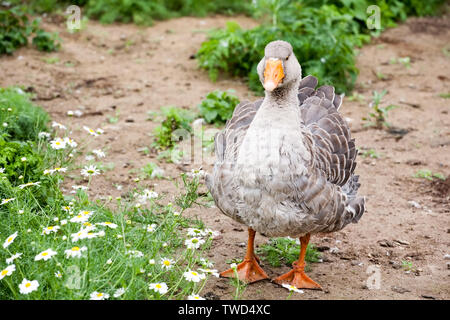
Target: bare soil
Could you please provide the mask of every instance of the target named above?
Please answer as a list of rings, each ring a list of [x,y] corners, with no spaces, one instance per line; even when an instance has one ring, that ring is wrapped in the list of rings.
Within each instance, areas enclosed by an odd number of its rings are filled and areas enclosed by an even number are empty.
[[[363,101],[345,99],[341,110],[349,120],[360,154],[357,169],[362,186],[359,193],[367,196],[367,211],[358,224],[352,225],[337,233],[312,237],[312,242],[321,248],[323,262],[311,264],[310,276],[324,287],[324,291],[309,291],[293,295],[291,299],[450,299],[450,261],[443,257],[450,252],[450,208],[449,179],[432,181],[412,177],[419,170],[428,169],[448,177],[450,172],[450,101],[438,95],[450,92],[449,22],[448,18],[410,19],[399,27],[388,30],[361,49],[357,59],[360,73],[355,91],[365,97]],[[227,20],[235,20],[245,27],[257,26],[251,18],[214,16],[207,18],[181,18],[157,23],[151,27],[115,24],[106,26],[90,21],[86,29],[76,34],[67,33],[63,19],[45,19],[45,27],[60,33],[64,45],[58,53],[43,54],[32,48],[22,48],[12,55],[0,57],[0,86],[21,85],[36,94],[35,101],[49,112],[53,119],[72,128],[71,137],[78,141],[86,139],[87,133],[82,129],[83,125],[104,129],[106,133],[93,140],[88,149],[103,148],[107,154],[105,163],[114,163],[114,168],[95,178],[90,188],[92,197],[119,196],[136,187],[135,172],[149,162],[156,162],[156,151],[147,155],[137,150],[152,145],[151,131],[159,123],[146,120],[148,111],[159,111],[161,106],[171,105],[196,110],[199,102],[212,90],[234,88],[241,99],[255,99],[242,80],[223,76],[215,83],[210,81],[206,72],[199,70],[193,56],[206,38],[208,29],[224,26]],[[202,219],[207,226],[223,232],[208,254],[217,269],[224,270],[230,259],[244,257],[247,229],[221,214],[217,208],[194,206],[185,214]],[[397,105],[388,115],[388,121],[394,129],[389,131],[365,128],[362,118],[368,115],[372,91],[389,90],[380,106]],[[165,196],[164,201],[172,201],[180,191],[174,184],[181,171],[187,171],[193,167],[157,162],[173,180],[148,180],[139,182]],[[286,290],[268,281],[248,285],[242,297],[246,299],[284,299],[289,295]],[[235,290],[226,279],[212,279],[202,293],[209,298],[232,299]],[[286,272],[291,267],[274,268],[263,262],[262,266],[271,278]],[[369,278],[374,267],[380,271],[379,289],[371,289]],[[78,170],[68,174],[67,193],[73,183],[80,184]],[[409,69],[400,63],[391,64],[390,59],[409,56],[411,61]],[[361,156],[362,150],[373,149],[381,156],[377,159]],[[67,118],[67,110],[83,109],[83,117]],[[268,239],[258,234],[256,245],[264,244]],[[108,118],[116,116],[120,119],[117,123],[109,123]],[[52,64],[44,59],[57,57],[58,61]],[[412,269],[408,271],[401,263],[411,263]]]

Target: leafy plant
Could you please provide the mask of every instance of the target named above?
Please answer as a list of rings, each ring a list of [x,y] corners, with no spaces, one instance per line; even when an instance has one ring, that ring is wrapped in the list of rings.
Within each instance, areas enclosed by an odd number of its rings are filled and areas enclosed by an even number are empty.
[[[152,179],[156,178],[161,179],[164,177],[164,170],[163,170],[156,164],[151,162],[147,164],[142,168],[141,169],[142,174],[142,178],[147,178]]]
[[[25,182],[34,181],[38,181],[42,173],[42,158],[34,151],[32,142],[24,142],[20,141],[14,142],[7,142],[0,136],[0,167],[4,169],[4,173],[10,183],[14,185]]]
[[[160,126],[157,126],[154,130],[154,135],[156,139],[153,146],[163,150],[169,148],[173,147],[178,137],[174,136],[174,132],[178,129],[182,129],[185,130],[185,133],[189,133],[193,130],[190,124],[195,118],[195,115],[191,112],[187,110],[171,106],[160,108],[165,118],[162,122]]]
[[[423,169],[425,170],[420,170],[415,173],[413,177],[418,178],[423,178],[431,181],[432,180],[435,178],[442,179],[440,180],[445,180],[445,177],[440,173],[433,173],[431,170],[427,169]]]
[[[234,95],[234,91],[231,90],[227,91],[221,91],[217,90],[209,93],[199,106],[200,114],[205,120],[208,123],[215,123],[220,124],[231,118],[234,109],[239,102],[239,99]]]
[[[262,259],[268,262],[271,266],[275,267],[279,267],[283,264],[291,266],[294,261],[298,260],[300,252],[300,245],[296,243],[295,239],[285,238],[271,238],[268,243],[263,245],[257,249],[257,253],[262,255]],[[320,258],[320,254],[315,248],[313,244],[309,244],[306,252],[305,261],[310,262],[318,262]]]
[[[57,33],[50,33],[40,29],[38,30],[37,30],[36,34],[32,41],[33,45],[40,51],[49,52],[58,51],[61,46],[60,41],[61,41]]]
[[[15,7],[0,10],[0,54],[11,54],[20,47],[27,45],[29,36],[34,34],[32,42],[37,48],[39,50],[48,52],[51,51],[56,51],[60,45],[56,34],[49,33],[39,28],[40,19],[36,19],[31,22],[26,14],[27,10],[25,6],[13,6]]]
[[[386,120],[389,111],[398,107],[394,105],[389,105],[385,107],[381,107],[380,104],[382,99],[386,94],[388,90],[384,90],[381,92],[373,91],[373,95],[371,104],[369,105],[373,111],[369,112],[369,116],[361,118],[366,122],[365,126],[372,126],[378,129],[382,129],[384,127],[389,127],[390,125]]]
[[[199,16],[204,16],[210,13],[221,13],[230,14],[238,12],[248,13],[250,9],[250,1],[234,0],[230,0],[225,2],[220,0],[155,0],[151,1],[139,0],[89,0],[86,6],[86,12],[90,17],[97,18],[104,23],[111,23],[116,21],[128,23],[132,22],[143,25],[151,25],[154,20],[159,20],[188,15]]]
[[[366,158],[368,157],[376,159],[380,158],[380,155],[375,151],[377,150],[371,149],[367,149],[369,150],[364,150],[361,154],[362,157]]]
[[[211,80],[215,81],[221,72],[226,72],[234,76],[240,76],[246,78],[250,89],[262,95],[262,88],[256,70],[257,64],[263,56],[265,45],[271,41],[279,39],[290,42],[298,59],[302,66],[304,75],[311,74],[318,77],[320,84],[330,84],[336,87],[337,92],[349,92],[354,85],[358,71],[355,65],[355,53],[354,49],[369,41],[371,36],[379,34],[383,28],[394,26],[396,21],[403,20],[409,15],[421,15],[432,14],[443,1],[439,0],[430,1],[428,5],[412,0],[405,4],[399,0],[355,1],[331,0],[305,0],[301,1],[285,0],[255,0],[253,8],[253,15],[263,20],[262,24],[254,29],[244,30],[235,22],[228,22],[225,29],[214,30],[210,32],[208,40],[203,43],[196,56],[200,67],[207,70]],[[381,18],[381,30],[374,30],[368,29],[366,21],[368,17],[366,10],[372,4],[377,5],[382,13]]]

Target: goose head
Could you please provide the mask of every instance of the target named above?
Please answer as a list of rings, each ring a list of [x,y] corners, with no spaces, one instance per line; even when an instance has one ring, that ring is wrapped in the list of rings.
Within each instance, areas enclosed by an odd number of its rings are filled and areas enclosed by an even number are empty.
[[[265,50],[265,54],[263,58],[259,63],[257,67],[257,71],[261,82],[267,92],[278,91],[291,88],[293,84],[301,80],[301,67],[295,56],[292,46],[287,41],[276,40],[278,41],[273,41],[266,45]]]

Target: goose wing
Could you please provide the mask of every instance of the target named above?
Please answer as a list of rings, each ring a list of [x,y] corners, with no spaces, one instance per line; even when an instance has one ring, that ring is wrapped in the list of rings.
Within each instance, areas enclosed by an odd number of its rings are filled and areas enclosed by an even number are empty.
[[[316,166],[326,174],[328,181],[339,186],[344,186],[350,179],[354,171],[356,164],[357,151],[355,147],[355,140],[351,139],[350,130],[347,123],[343,117],[338,111],[342,102],[342,97],[335,94],[334,87],[330,86],[322,86],[316,90],[317,80],[314,76],[307,76],[300,82],[298,95],[300,102],[300,108],[301,116],[307,129],[310,131],[314,145],[314,154]]]

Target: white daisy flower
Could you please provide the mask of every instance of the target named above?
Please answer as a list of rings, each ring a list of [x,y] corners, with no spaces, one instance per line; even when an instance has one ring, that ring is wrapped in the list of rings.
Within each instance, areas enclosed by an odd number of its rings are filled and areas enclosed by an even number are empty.
[[[188,249],[198,249],[201,245],[205,243],[205,240],[202,239],[197,237],[193,237],[195,238],[187,239],[185,240],[184,244],[186,245]]]
[[[76,110],[75,109],[74,114],[76,117],[81,117],[83,114],[84,113],[80,110]]]
[[[131,256],[129,257],[138,258],[142,257],[144,256],[142,252],[137,250],[130,250],[125,253]]]
[[[5,168],[1,168],[0,166],[0,173],[4,173],[5,172]]]
[[[51,135],[49,134],[51,133],[44,132],[40,132],[39,134],[38,132],[38,138],[40,139],[45,139],[43,138],[48,139],[49,139]]]
[[[50,141],[51,148],[57,150],[64,149],[66,146],[66,142],[61,138],[55,138],[54,140]]]
[[[207,268],[211,268],[213,267],[213,263],[208,261],[208,260],[202,257],[201,259],[200,257],[200,263],[203,267]]]
[[[92,292],[90,296],[90,300],[104,300],[109,298],[109,294],[105,293],[100,293],[102,292],[93,291],[95,292]]]
[[[188,300],[205,300],[205,298],[203,298],[200,296],[196,294],[193,294],[188,296]]]
[[[157,227],[157,224],[150,224],[152,225],[147,225],[146,229],[148,233],[149,232],[154,232]]]
[[[59,272],[55,272],[54,274],[56,278],[62,278],[62,276],[61,272],[57,271]]]
[[[95,167],[97,166],[93,165],[88,165],[90,166],[85,166],[81,171],[81,175],[88,177],[98,175],[100,174],[100,170]]]
[[[77,147],[78,145],[74,140],[68,137],[66,137],[65,136],[64,141],[66,144],[67,145],[68,145],[73,148]]]
[[[124,288],[120,288],[116,290],[113,295],[116,299],[117,298],[121,296],[125,293],[125,289]]]
[[[7,248],[10,244],[12,244],[16,237],[17,237],[18,233],[17,231],[11,235],[5,240],[3,244],[3,248]]]
[[[93,151],[92,149],[92,153],[93,153],[99,158],[104,158],[106,156],[104,152],[102,150],[98,149],[94,149]]]
[[[106,262],[106,264],[109,264],[107,265],[112,264],[113,260],[112,262],[112,259],[108,259]]]
[[[50,259],[55,255],[57,254],[57,252],[52,250],[51,248],[48,249],[42,252],[37,255],[36,255],[34,260],[37,261],[43,260],[46,261]]]
[[[7,276],[10,276],[16,269],[15,265],[13,264],[11,265],[10,265],[1,271],[0,272],[0,280]]]
[[[156,198],[158,197],[158,193],[147,189],[146,188],[143,192],[143,196],[148,199]]]
[[[174,263],[175,262],[171,259],[167,258],[161,258],[161,264],[164,269],[168,270],[172,268]]]
[[[36,280],[31,281],[24,278],[22,282],[19,286],[20,292],[22,294],[28,294],[34,291],[36,291],[39,285],[38,281]]]
[[[87,250],[87,247],[85,246],[81,247],[75,246],[70,249],[66,250],[65,249],[66,258],[81,258],[82,254],[82,252]]]
[[[93,136],[98,136],[99,134],[95,131],[94,130],[89,128],[90,127],[84,126],[83,125],[83,129]]]
[[[195,228],[188,228],[188,230],[187,235],[195,237],[199,237],[204,236],[206,235],[205,231]]]
[[[99,135],[104,133],[104,130],[100,128],[97,128],[96,131],[97,135],[98,133]]]
[[[116,229],[118,226],[117,224],[110,222],[103,222],[101,223],[96,223],[99,225],[106,226],[112,229]]]
[[[55,172],[66,172],[67,170],[67,168],[56,167],[58,168],[51,169],[50,172],[52,174]]]
[[[21,157],[21,161],[23,162],[27,161],[27,158],[25,157]]]
[[[52,123],[52,127],[56,127],[60,129],[66,130],[67,128],[67,127],[57,122],[53,121]]]
[[[30,186],[39,186],[41,182],[27,182],[29,183],[19,185],[19,188],[22,189],[23,189]]]
[[[11,257],[6,259],[6,263],[8,264],[12,264],[12,262],[16,259],[20,258],[22,255],[22,253],[17,253],[11,256]]]
[[[166,284],[167,283],[151,283],[149,286],[150,289],[155,291],[162,295],[163,295],[168,292],[168,288]]]
[[[199,271],[203,272],[207,274],[210,274],[218,278],[220,276],[218,272],[218,270],[214,269],[208,269],[210,268],[202,269],[204,268],[199,268]]]
[[[189,174],[191,177],[200,178],[204,177],[206,174],[204,170],[200,169],[192,169],[190,174]]]
[[[290,291],[296,292],[299,293],[304,293],[304,291],[302,290],[300,290],[294,286],[289,284],[282,284],[282,286]]]
[[[69,220],[70,222],[77,223],[83,223],[87,221],[88,221],[89,218],[90,217],[85,215],[79,214],[76,216],[75,216]]]
[[[53,232],[54,233],[55,233],[61,228],[58,226],[51,226],[44,228],[42,234],[46,234],[47,235]]]
[[[92,155],[86,155],[85,158],[86,161],[92,161],[96,158]]]
[[[81,190],[85,191],[89,189],[88,188],[87,186],[77,185],[75,185],[71,187],[75,190]]]
[[[6,198],[8,199],[3,199],[1,203],[0,204],[1,205],[7,204],[7,203],[12,201],[16,199],[14,198]]]
[[[64,219],[60,221],[60,224],[61,226],[66,225],[68,221],[65,219]]]
[[[218,231],[213,230],[208,228],[207,227],[204,231],[209,237],[213,238],[213,239],[218,237],[221,233]]]
[[[184,278],[188,281],[195,282],[199,282],[207,277],[206,276],[206,275],[202,273],[199,273],[195,271],[189,270],[183,274]]]
[[[150,259],[149,262],[150,265],[154,265],[156,263],[154,259]]]

